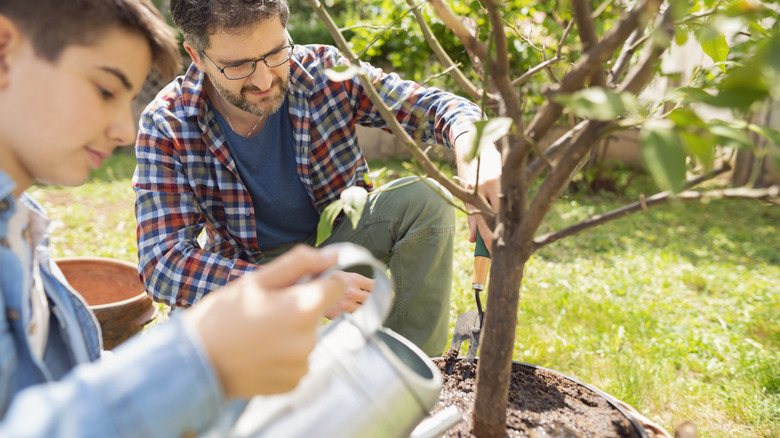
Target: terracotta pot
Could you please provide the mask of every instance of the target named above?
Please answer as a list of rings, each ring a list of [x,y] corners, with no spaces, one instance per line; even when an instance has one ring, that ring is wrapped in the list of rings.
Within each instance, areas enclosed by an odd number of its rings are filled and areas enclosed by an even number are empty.
[[[507,433],[509,437],[547,436],[564,437],[591,437],[672,438],[670,434],[658,425],[650,421],[628,405],[593,386],[584,383],[564,374],[539,366],[513,361],[510,394],[507,406]],[[464,417],[464,422],[450,429],[443,437],[451,438],[471,436],[471,417],[473,410],[475,383],[474,368],[463,358],[445,357],[432,359],[444,375],[444,384],[439,402],[432,412],[437,412],[448,406],[456,406]],[[446,370],[454,363],[452,375],[447,375]]]
[[[156,318],[158,310],[151,299],[146,293],[137,273],[137,267],[133,264],[122,260],[100,257],[70,257],[57,259],[55,261],[71,285],[85,300],[96,316],[101,326],[104,350],[112,349],[140,331],[147,324]]]

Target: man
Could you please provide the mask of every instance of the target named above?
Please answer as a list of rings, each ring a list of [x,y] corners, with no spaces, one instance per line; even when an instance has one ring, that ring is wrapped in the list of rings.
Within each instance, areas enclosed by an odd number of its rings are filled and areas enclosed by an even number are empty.
[[[118,347],[110,357],[102,357],[100,330],[95,317],[80,296],[70,288],[48,252],[49,226],[41,208],[25,191],[36,180],[57,185],[78,185],[119,145],[129,143],[136,137],[130,102],[140,90],[153,63],[164,75],[173,76],[181,64],[175,34],[152,4],[144,0],[2,0],[0,10],[0,436],[149,437],[181,436],[211,430],[230,414],[230,399],[290,391],[307,371],[308,356],[314,346],[322,315],[342,298],[344,283],[333,277],[307,282],[301,279],[315,277],[335,264],[334,255],[301,246],[260,272],[246,276],[191,309]]]
[[[325,69],[349,63],[334,47],[294,45],[285,29],[289,13],[286,0],[255,1],[237,0],[172,0],[172,18],[185,36],[184,46],[194,62],[187,72],[164,88],[143,113],[136,148],[138,163],[134,180],[138,226],[139,272],[155,299],[174,307],[191,305],[211,291],[248,272],[299,243],[313,244],[320,213],[349,186],[371,187],[363,180],[368,168],[356,140],[355,125],[387,127],[357,78],[335,83],[326,77]],[[449,194],[433,181],[400,180],[372,193],[356,230],[349,221],[340,221],[325,244],[347,240],[364,246],[389,265],[395,288],[396,303],[385,324],[433,355],[441,354],[446,343],[454,231],[454,212]],[[466,100],[435,89],[427,89],[363,63],[363,67],[403,127],[416,138],[456,148],[460,169],[469,169],[458,151],[468,147],[465,133],[481,116],[479,108]],[[479,187],[493,205],[498,205],[500,168],[495,149],[489,152]],[[345,277],[351,286],[339,308],[327,316],[356,309],[372,286],[371,281],[354,274]],[[464,182],[475,183],[471,170],[460,174]]]

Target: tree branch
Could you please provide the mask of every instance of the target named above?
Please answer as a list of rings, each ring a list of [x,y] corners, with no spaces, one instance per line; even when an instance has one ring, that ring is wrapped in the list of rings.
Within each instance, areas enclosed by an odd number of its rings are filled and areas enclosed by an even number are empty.
[[[611,87],[615,87],[618,83],[621,77],[628,66],[636,50],[636,42],[641,39],[643,34],[643,29],[637,29],[625,43],[621,52],[617,59],[610,75],[609,82]]]
[[[475,86],[456,65],[443,48],[429,27],[420,9],[420,5],[415,3],[414,0],[407,0],[407,4],[411,8],[426,41],[445,68],[445,69],[456,82],[469,96],[472,100],[477,101],[482,98],[482,91]],[[490,101],[495,101],[495,96],[489,96]]]
[[[762,190],[746,189],[713,190],[704,192],[684,191],[675,196],[670,192],[662,192],[603,214],[593,216],[584,221],[556,232],[546,234],[534,240],[534,252],[543,247],[570,236],[575,235],[583,231],[623,217],[647,208],[665,203],[674,198],[689,201],[697,199],[710,198],[737,197],[760,199],[777,195],[778,187],[774,186],[774,195],[771,188]],[[686,183],[686,188],[691,188],[703,182],[711,179],[730,170],[730,166],[726,165]]]
[[[542,220],[582,162],[593,147],[596,141],[607,129],[611,129],[612,122],[600,122],[592,120],[588,120],[584,128],[569,145],[554,169],[547,176],[533,200],[529,208],[534,214],[528,216],[528,220],[524,219],[521,225],[523,231],[533,234],[540,224]],[[635,67],[622,87],[622,91],[637,93],[645,86],[652,76],[653,68],[663,52],[671,41],[671,39],[665,39],[665,45],[656,43],[649,47],[644,59]],[[666,10],[659,28],[666,32],[673,31],[673,14],[674,4]]]
[[[461,21],[457,18],[448,5],[441,0],[428,0],[433,7],[437,14],[448,28],[452,30],[468,50],[477,55],[479,58],[484,60],[487,54],[487,46],[472,34]]]
[[[660,60],[661,55],[666,51],[674,37],[674,29],[675,19],[674,14],[676,1],[672,3],[665,12],[656,31],[665,34],[660,38],[653,38],[653,44],[648,47],[643,57],[627,76],[626,80],[619,88],[620,91],[626,91],[637,95],[647,84],[654,75],[656,63]]]
[[[657,13],[660,6],[661,0],[642,0],[635,5],[634,9],[625,16],[613,27],[607,33],[599,43],[595,45],[578,60],[573,69],[566,74],[556,92],[565,93],[570,93],[582,88],[587,78],[591,76],[614,52],[629,36],[634,31],[651,16]],[[529,125],[525,134],[537,142],[543,137],[562,113],[563,106],[549,99],[543,106]],[[525,145],[524,155],[529,152],[531,146]]]
[[[515,129],[522,133],[524,126],[524,122],[522,116],[522,103],[518,94],[513,87],[511,79],[509,75],[509,54],[507,40],[502,24],[502,19],[498,5],[494,0],[482,0],[487,9],[496,50],[496,55],[490,62],[490,74],[492,77],[495,85],[501,96],[503,105],[503,110],[502,115],[506,115],[513,120]]]
[[[572,2],[574,22],[576,21],[579,31],[579,36],[582,43],[583,52],[587,52],[591,47],[597,44],[598,38],[595,29],[593,14],[591,9],[590,0],[575,0]],[[604,72],[600,68],[591,76],[591,84],[598,86],[605,86],[606,82]]]
[[[525,73],[518,78],[512,81],[512,85],[516,87],[523,84],[529,80],[533,76],[543,70],[549,68],[553,64],[566,59],[565,57],[560,57],[556,56],[537,65],[530,69]]]
[[[545,158],[539,157],[535,158],[528,166],[527,170],[528,184],[539,176],[544,168],[550,168],[549,163],[555,159],[559,154],[563,152],[564,148],[568,146],[574,135],[584,127],[586,122],[582,121],[574,127],[561,136],[544,151]]]
[[[562,50],[565,44],[565,42],[567,38],[573,27],[574,23],[573,21],[570,21],[566,28],[565,28],[563,33],[559,41],[558,42],[558,46],[556,49],[556,56],[554,57],[562,57]]]
[[[646,42],[650,38],[652,34],[644,35],[638,30],[625,45],[623,51],[617,61],[610,77],[610,85],[614,87],[619,81],[621,76],[627,67],[632,56],[640,46]],[[687,22],[696,20],[710,16],[716,13],[723,0],[719,0],[711,9],[697,13],[691,14],[683,19],[675,21],[675,26]],[[671,12],[671,6],[666,12]]]
[[[400,124],[376,90],[368,77],[363,73],[359,73],[358,77],[370,99],[388,124],[392,132],[399,138],[403,140],[403,144],[420,164],[428,176],[438,182],[454,196],[461,200],[474,206],[491,223],[495,218],[495,213],[483,196],[462,188],[438,169]],[[318,0],[309,0],[310,4],[328,29],[336,44],[344,55],[355,65],[359,65],[359,60],[349,46],[333,20]]]
[[[604,122],[592,120],[587,120],[582,130],[578,132],[552,170],[547,175],[528,208],[529,214],[522,221],[520,225],[521,229],[519,235],[523,236],[534,235],[545,216],[560,195],[563,189],[568,183],[580,165],[587,157],[597,140],[606,129],[610,127],[610,122]]]

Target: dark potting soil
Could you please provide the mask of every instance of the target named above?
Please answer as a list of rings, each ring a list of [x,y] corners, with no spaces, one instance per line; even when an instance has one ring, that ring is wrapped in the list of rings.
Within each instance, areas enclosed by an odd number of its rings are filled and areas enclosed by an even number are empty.
[[[513,363],[509,400],[507,406],[507,437],[550,438],[589,437],[610,438],[640,438],[630,421],[602,396],[582,385],[548,370]],[[446,432],[445,438],[473,437],[471,420],[475,396],[476,366],[463,359],[458,359],[458,350],[450,350],[441,358],[433,359],[445,378],[439,400],[432,412],[436,412],[448,406],[457,406],[465,420]],[[454,363],[454,368],[451,375],[447,375],[446,369]]]

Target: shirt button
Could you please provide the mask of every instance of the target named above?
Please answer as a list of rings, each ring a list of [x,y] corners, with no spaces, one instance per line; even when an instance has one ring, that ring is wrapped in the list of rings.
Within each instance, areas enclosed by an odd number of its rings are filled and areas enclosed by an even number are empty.
[[[8,210],[10,208],[10,204],[7,200],[3,199],[4,200],[0,200],[0,212],[4,212]]]
[[[251,213],[248,211],[246,211],[245,214],[246,217],[249,217]]]
[[[18,311],[15,309],[8,309],[7,312],[7,318],[12,321],[16,321],[18,320],[20,316]]]
[[[7,247],[7,248],[10,247],[10,244],[7,238],[0,238],[0,246]]]
[[[35,323],[31,323],[28,329],[28,331],[30,335],[34,335],[36,331],[36,325]]]

